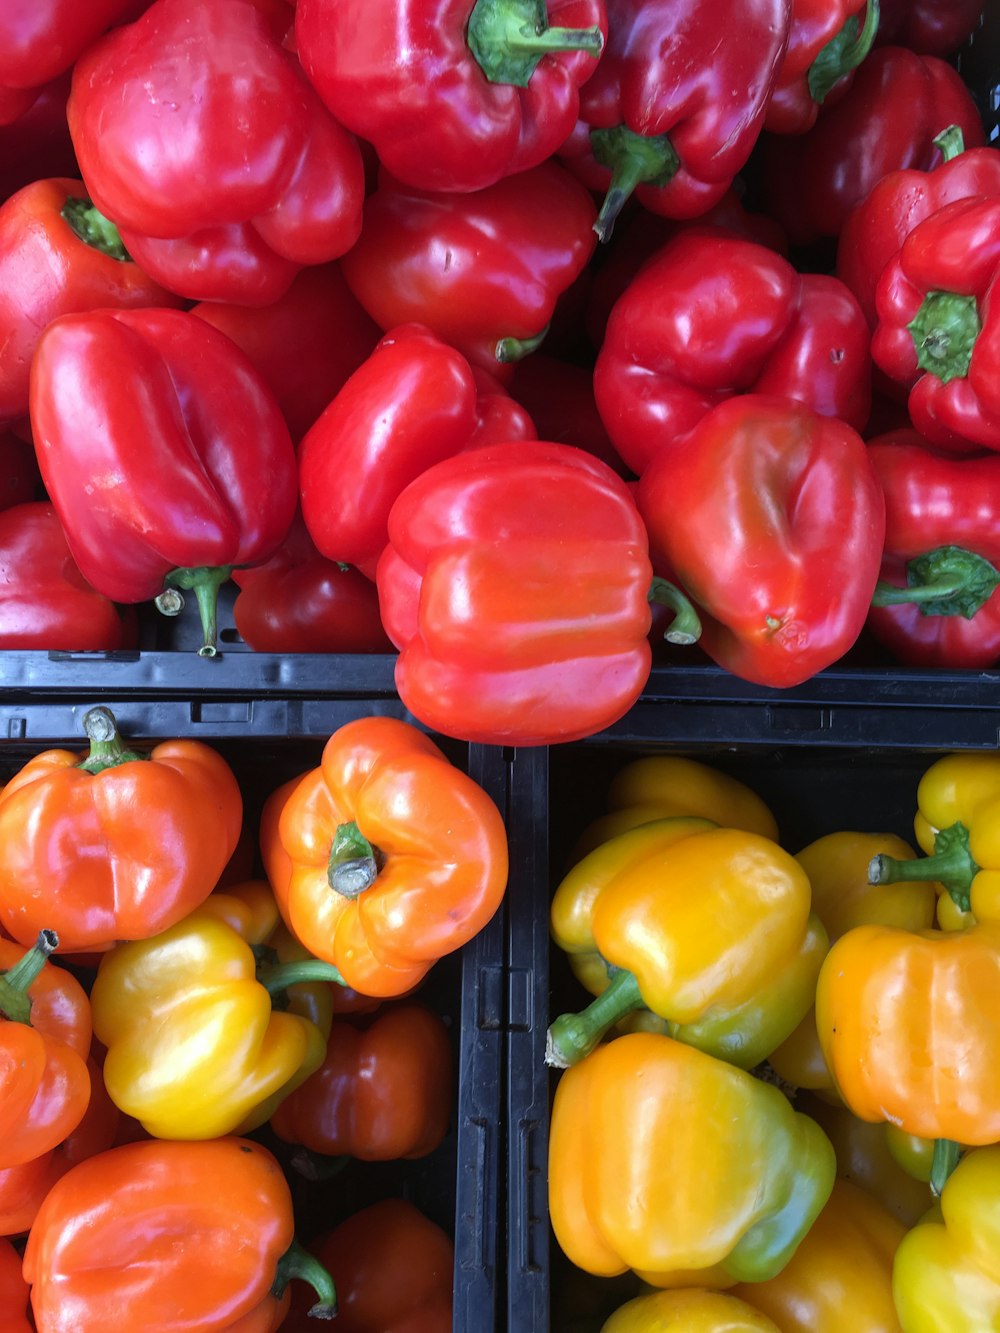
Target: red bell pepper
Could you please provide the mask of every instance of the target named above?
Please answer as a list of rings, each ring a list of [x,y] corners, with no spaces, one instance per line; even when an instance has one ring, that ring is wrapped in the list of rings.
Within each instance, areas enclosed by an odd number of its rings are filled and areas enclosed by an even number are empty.
[[[0,1169],[19,1166],[53,1149],[78,1126],[85,1112],[92,1092],[87,1064],[92,1032],[89,1002],[84,991],[71,975],[47,962],[59,939],[52,931],[42,931],[34,947],[25,953],[21,945],[0,939],[0,1066],[3,1097],[0,1107]]]
[[[112,32],[90,47],[76,64],[67,114],[81,173],[96,206],[119,227],[127,251],[161,284],[187,298],[266,305],[284,293],[301,267],[336,259],[356,241],[360,229],[365,175],[357,141],[327,113],[292,54],[280,45],[293,16],[281,0],[156,0],[138,21]]]
[[[398,180],[424,190],[465,192],[483,189],[506,176],[535,167],[554,154],[577,120],[580,85],[592,76],[608,30],[603,0],[422,0],[416,5],[394,0],[299,0],[294,32],[303,68],[328,107],[343,124],[374,146],[380,160]]]
[[[80,571],[94,588],[116,601],[136,604],[169,591],[173,606],[160,602],[161,609],[177,611],[177,588],[192,589],[198,598],[205,638],[200,654],[214,656],[217,592],[235,566],[260,564],[274,554],[289,531],[298,498],[294,447],[276,401],[248,359],[228,338],[188,312],[147,308],[135,311],[108,310],[65,316],[50,324],[40,340],[31,373],[31,416],[42,475]]]
[[[819,118],[815,126],[802,136],[766,135],[759,145],[766,210],[783,226],[793,244],[807,244],[823,237],[837,237],[848,214],[890,172],[903,169],[929,170],[942,160],[935,140],[949,125],[958,125],[968,148],[983,145],[986,137],[974,99],[956,71],[939,58],[919,56],[901,47],[884,47],[871,52],[859,68],[847,94]]]
[[[634,190],[645,207],[669,217],[688,218],[702,214],[721,198],[747,160],[761,130],[771,90],[787,46],[792,0],[608,0],[608,43],[596,70],[580,92],[580,120],[559,153],[590,188],[607,192],[594,229],[606,241],[624,202]]]
[[[588,264],[597,242],[591,229],[596,210],[589,194],[565,169],[551,161],[514,176],[507,176],[488,188],[468,194],[429,194],[404,185],[383,174],[378,189],[366,200],[362,236],[341,262],[344,275],[356,297],[384,332],[406,323],[422,323],[472,361],[496,374],[505,362],[516,359],[543,337],[559,295],[569,287]]]
[[[70,75],[66,73],[45,86],[36,96],[29,109],[9,124],[0,124],[0,202],[35,180],[52,177],[71,177],[79,175],[67,122],[66,106],[70,88]]]
[[[0,430],[0,511],[33,501],[40,484],[40,476],[33,444],[10,431]]]
[[[66,314],[107,307],[179,306],[183,302],[158,284],[129,259],[114,228],[104,229],[104,218],[93,210],[82,182],[63,178],[40,180],[20,190],[0,207],[0,325],[5,333],[0,346],[0,423],[27,416],[30,364],[42,331],[54,318]]]
[[[81,651],[113,650],[134,645],[136,637],[135,617],[130,611],[123,612],[86,582],[75,563],[57,514],[49,502],[28,502],[0,512],[0,648]]]
[[[331,1156],[348,1155],[367,1162],[422,1158],[439,1147],[448,1129],[452,1106],[452,1051],[448,1032],[440,1016],[422,1005],[405,1003],[383,1008],[371,1018],[339,1019],[332,1025],[325,1062],[283,1101],[271,1117],[271,1127],[281,1140],[302,1145],[311,1152]]]
[[[879,27],[880,0],[792,0],[792,17],[787,50],[776,79],[764,122],[764,129],[775,133],[790,134],[804,133],[815,124],[821,107],[832,105],[847,92],[856,70],[870,50]]]
[[[230,337],[247,355],[275,393],[293,439],[297,443],[350,376],[374,349],[381,332],[349,291],[337,261],[301,271],[285,294],[264,308],[203,301],[191,311]]]
[[[836,274],[854,292],[872,328],[876,324],[875,290],[883,269],[918,223],[949,202],[978,195],[1000,197],[1000,151],[990,146],[966,149],[958,126],[950,126],[935,141],[941,153],[941,163],[928,172],[912,169],[889,172],[846,217],[838,240]]]
[[[592,372],[587,366],[538,352],[516,363],[509,387],[511,395],[529,413],[539,435],[546,440],[576,446],[597,457],[621,476],[628,475],[629,470],[614,448],[598,412],[594,398]]]
[[[894,604],[881,588],[881,603],[873,606],[867,619],[870,632],[906,665],[983,670],[1000,662],[1000,578],[993,567],[1000,563],[1000,456],[993,454],[972,458],[948,457],[928,448],[915,432],[899,432],[872,440],[867,449],[886,498],[886,530],[882,580],[925,600]],[[950,579],[966,576],[966,588],[951,587]],[[912,587],[932,581],[931,590]],[[945,585],[934,596],[933,584]]]
[[[388,541],[387,525],[391,505],[406,486],[431,465],[471,447],[494,441],[535,438],[534,428],[528,415],[494,384],[481,390],[468,360],[421,325],[404,325],[385,335],[372,354],[335,397],[303,440],[299,452],[300,495],[304,521],[319,551],[329,559],[354,565],[373,578],[376,563]]]
[[[637,500],[653,545],[662,551],[678,581],[698,606],[703,628],[699,643],[718,664],[741,678],[777,688],[799,684],[841,657],[859,637],[879,574],[885,526],[884,504],[878,479],[861,438],[848,425],[791,401],[750,393],[724,402],[705,415],[694,429],[653,460],[640,479]]]
[[[984,0],[881,0],[881,15],[877,40],[879,44],[898,44],[918,53],[946,57],[954,53],[976,29],[984,11]]]
[[[977,196],[948,203],[916,225],[884,269],[876,289],[877,324],[872,337],[872,359],[887,376],[908,393],[908,410],[914,426],[931,444],[960,449],[978,446],[1000,451],[1000,380],[996,374],[1000,351],[1000,306],[993,301],[993,286],[1000,269],[1000,194],[990,197]]]
[[[504,443],[460,454],[427,470],[402,492],[389,515],[390,543],[379,562],[377,578],[383,622],[401,651],[395,669],[396,687],[405,705],[430,729],[471,741],[532,745],[580,738],[608,726],[624,714],[642,692],[650,667],[648,592],[652,577],[645,530],[625,482],[598,460],[580,450],[550,442]]]
[[[354,1213],[332,1230],[323,1233],[307,1247],[331,1274],[338,1294],[337,1333],[452,1333],[454,1243],[444,1230],[404,1198],[386,1198]],[[308,1317],[309,1298],[299,1284],[293,1287],[290,1311],[281,1333],[315,1333],[316,1320]]]
[[[626,462],[641,476],[654,458],[670,450],[717,404],[741,392],[776,395],[804,403],[823,416],[838,417],[860,431],[869,415],[871,367],[868,328],[855,298],[838,279],[822,274],[798,274],[786,259],[767,248],[716,229],[689,228],[681,232],[641,269],[612,310],[594,372],[595,399],[611,439]]]
[[[9,1240],[0,1240],[0,1322],[7,1333],[32,1333],[32,1324],[28,1323],[27,1311],[29,1302],[30,1288],[23,1276],[21,1257]]]
[[[382,625],[376,588],[371,579],[319,554],[298,513],[285,541],[271,559],[251,569],[234,570],[232,577],[241,590],[233,606],[234,621],[242,639],[255,651],[277,653],[390,653],[394,649]]]

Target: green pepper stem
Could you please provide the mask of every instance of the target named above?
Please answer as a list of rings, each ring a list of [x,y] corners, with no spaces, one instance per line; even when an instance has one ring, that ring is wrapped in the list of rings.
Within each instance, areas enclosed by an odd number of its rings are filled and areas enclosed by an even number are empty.
[[[194,591],[198,605],[203,633],[203,643],[197,653],[204,657],[215,657],[217,653],[217,606],[219,589],[231,576],[234,566],[196,567],[179,568],[172,571],[165,578],[165,590],[154,602],[164,614],[173,615],[179,610],[168,597],[171,590],[178,589]]]
[[[97,774],[107,769],[131,762],[146,760],[148,756],[128,748],[121,737],[114,714],[106,706],[97,706],[87,711],[83,718],[83,726],[90,743],[89,756],[77,766],[90,774]]]
[[[942,616],[960,616],[970,620],[992,596],[1000,584],[1000,572],[983,556],[958,546],[942,546],[913,558],[906,563],[906,587],[899,587],[882,580],[877,583],[872,599],[872,606],[881,607],[910,603],[916,604],[923,615]]]
[[[493,83],[526,87],[539,63],[546,55],[568,51],[583,51],[595,57],[601,54],[604,43],[603,32],[596,26],[580,29],[548,26],[546,0],[477,0],[469,17],[466,34],[468,47],[487,80]]]
[[[282,1298],[290,1280],[295,1279],[304,1281],[311,1285],[319,1299],[308,1311],[308,1317],[330,1320],[337,1314],[337,1295],[333,1280],[327,1269],[312,1255],[307,1252],[296,1238],[278,1262],[276,1274],[270,1293],[277,1299]]]
[[[950,161],[961,154],[965,149],[963,132],[960,126],[956,124],[951,124],[931,141],[938,147],[944,162]]]
[[[348,898],[356,898],[373,885],[384,862],[384,856],[364,837],[355,821],[339,824],[334,837],[327,868],[327,880],[332,890]]]
[[[953,596],[962,590],[963,580],[959,577],[941,579],[934,583],[911,587],[900,587],[883,580],[878,581],[870,603],[874,607],[884,607],[907,604],[920,604]]]
[[[549,332],[550,324],[546,324],[540,333],[527,338],[506,337],[498,340],[494,349],[494,354],[497,361],[502,364],[508,364],[517,362],[534,352],[540,347]]]
[[[931,881],[941,883],[961,910],[970,911],[970,896],[972,883],[980,868],[971,856],[969,845],[969,830],[963,823],[958,822],[935,834],[935,854],[910,860],[900,860],[884,854],[877,854],[871,859],[868,869],[868,884],[878,886],[901,882],[920,882]]]
[[[940,1196],[949,1177],[958,1165],[963,1149],[959,1143],[946,1139],[935,1140],[930,1177],[931,1194],[936,1198]]]
[[[547,1033],[545,1059],[546,1064],[559,1068],[567,1068],[579,1062],[592,1052],[609,1029],[628,1014],[646,1007],[634,974],[624,969],[615,972],[607,988],[580,1013],[560,1015],[550,1026]]]
[[[654,575],[648,595],[648,601],[671,607],[675,612],[675,616],[664,635],[668,642],[683,645],[694,644],[700,637],[702,630],[700,619],[693,604],[680,588],[671,582]]]
[[[976,297],[946,291],[931,291],[925,297],[917,313],[907,326],[915,346],[918,367],[938,378],[945,384],[968,373],[972,352],[981,327]]]
[[[856,15],[849,18],[837,35],[829,41],[819,53],[808,71],[807,82],[810,97],[820,105],[838,81],[862,63],[872,47],[878,28],[880,16],[879,0],[868,0],[864,24],[859,25]]]
[[[311,958],[282,963],[269,963],[259,964],[256,970],[256,979],[272,996],[284,991],[291,986],[305,982],[318,981],[328,981],[346,987],[346,983],[336,966],[317,959]]]
[[[117,227],[95,207],[89,198],[69,197],[59,214],[77,237],[90,248],[97,250],[118,262],[131,262],[131,258],[125,247]]]
[[[611,182],[593,228],[602,243],[609,240],[616,220],[627,200],[639,184],[649,184],[661,188],[669,183],[680,167],[680,159],[667,135],[643,136],[621,124],[610,128],[590,130],[590,141],[595,160],[611,170]]]
[[[58,947],[59,941],[58,936],[53,930],[42,929],[35,944],[10,968],[0,974],[0,1014],[8,1020],[30,1025],[30,1016],[32,1001],[28,991],[40,974],[50,956]]]

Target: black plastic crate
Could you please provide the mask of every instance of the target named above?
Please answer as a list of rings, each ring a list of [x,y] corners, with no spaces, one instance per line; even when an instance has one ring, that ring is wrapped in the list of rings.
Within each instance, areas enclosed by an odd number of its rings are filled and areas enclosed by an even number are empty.
[[[256,826],[262,802],[280,783],[318,764],[324,742],[335,729],[352,719],[377,713],[411,720],[391,689],[391,659],[379,659],[384,670],[371,672],[370,695],[283,698],[262,690],[260,669],[300,667],[305,658],[274,660],[243,653],[237,661],[248,666],[218,694],[191,692],[184,654],[84,655],[86,662],[56,654],[5,654],[3,665],[6,689],[0,695],[0,783],[5,782],[32,754],[53,747],[86,750],[81,717],[98,702],[113,710],[125,739],[140,745],[174,737],[195,738],[210,744],[227,758],[238,778],[245,801],[245,822]],[[306,1242],[363,1206],[385,1197],[405,1197],[454,1238],[454,1333],[488,1333],[504,1327],[501,1304],[505,1268],[501,1226],[504,1205],[502,1106],[505,1011],[505,923],[503,908],[465,948],[438,961],[415,997],[442,1014],[452,1039],[455,1090],[450,1128],[442,1145],[426,1158],[390,1163],[354,1162],[325,1185],[307,1181],[289,1170],[300,1240]],[[505,814],[507,771],[499,751],[434,736],[451,761],[479,783]],[[256,1132],[287,1165],[296,1151],[265,1130]],[[115,679],[121,689],[80,691],[81,679]],[[192,670],[210,675],[224,663],[199,659],[191,653]],[[329,674],[332,659],[309,663]],[[339,695],[349,692],[338,674]]]
[[[996,748],[1000,740],[1000,675],[987,673],[829,671],[796,689],[779,692],[749,685],[709,668],[693,670],[655,669],[643,697],[618,724],[584,741],[554,748],[508,752],[512,865],[508,907],[509,960],[507,1123],[509,1130],[507,1329],[536,1333],[597,1333],[604,1319],[639,1290],[631,1274],[615,1280],[591,1277],[568,1263],[552,1236],[547,1211],[548,1118],[556,1076],[544,1064],[545,1028],[558,1013],[583,1007],[588,998],[549,938],[549,904],[574,842],[591,820],[606,811],[605,796],[612,776],[634,758],[651,753],[683,754],[741,778],[770,806],[778,822],[782,844],[793,853],[821,835],[841,829],[895,833],[912,843],[917,780],[935,758],[951,750]]]

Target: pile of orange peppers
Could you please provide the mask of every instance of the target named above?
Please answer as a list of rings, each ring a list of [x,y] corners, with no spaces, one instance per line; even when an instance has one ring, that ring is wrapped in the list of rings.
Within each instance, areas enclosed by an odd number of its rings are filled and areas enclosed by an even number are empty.
[[[1000,1326],[1000,1028],[1000,754],[963,751],[930,761],[915,793],[914,848],[897,835],[836,829],[792,853],[781,845],[777,821],[753,791],[732,776],[691,758],[655,753],[625,764],[610,784],[607,813],[581,834],[551,903],[551,936],[592,999],[580,1012],[559,1015],[548,1030],[547,1060],[559,1069],[550,1119],[549,1211],[556,1240],[573,1266],[606,1279],[632,1271],[637,1292],[603,1323],[602,1333],[655,1333],[670,1327],[698,1333],[982,1333]]]
[[[437,960],[460,948],[494,916],[507,884],[507,840],[502,816],[488,795],[419,729],[389,717],[362,717],[337,729],[315,766],[271,793],[260,822],[246,820],[240,782],[221,752],[192,739],[130,749],[109,710],[98,706],[84,716],[89,752],[47,751],[28,761],[0,792],[0,1328],[55,1333],[268,1332],[337,1317],[338,1329],[448,1333],[452,1322],[453,1240],[402,1197],[373,1203],[303,1246],[296,1237],[291,1163],[308,1179],[324,1180],[349,1164],[425,1157],[442,1144],[451,1123],[453,1050],[445,1020],[415,993]],[[266,875],[253,878],[257,840]]]

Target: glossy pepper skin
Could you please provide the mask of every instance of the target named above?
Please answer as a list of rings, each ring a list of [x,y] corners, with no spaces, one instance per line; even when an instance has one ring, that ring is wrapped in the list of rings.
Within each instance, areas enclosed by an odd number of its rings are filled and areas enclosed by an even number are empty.
[[[637,497],[653,548],[661,551],[678,581],[698,606],[702,621],[701,645],[717,663],[741,678],[778,688],[800,683],[840,658],[859,636],[875,589],[883,547],[886,512],[879,482],[859,435],[838,419],[820,416],[801,404],[749,393],[714,407],[691,432],[649,465],[640,482]],[[718,477],[734,478],[735,484],[719,487]]]
[[[289,531],[297,501],[297,474],[293,445],[276,400],[251,363],[228,338],[188,312],[159,309],[135,311],[102,311],[61,317],[48,326],[39,343],[31,371],[31,420],[42,475],[75,559],[87,581],[110,599],[131,604],[157,598],[167,587],[193,589],[198,599],[205,639],[201,655],[214,656],[216,593],[235,565],[257,565],[272,556]]]
[[[902,1333],[971,1333],[996,1326],[1000,1305],[1000,1282],[995,1259],[1000,1230],[997,1201],[1000,1196],[1000,1148],[990,1145],[965,1156],[946,1182],[938,1206],[907,1234],[897,1250],[893,1272],[893,1290]]]
[[[145,755],[126,749],[108,710],[98,707],[83,717],[91,742],[90,756],[63,750],[47,750],[28,761],[0,792],[0,923],[17,941],[30,946],[41,929],[56,928],[62,952],[102,952],[121,939],[139,940],[157,934],[187,915],[210,893],[236,845],[242,822],[242,797],[234,774],[220,754],[197,740],[163,740]]]
[[[726,1292],[698,1289],[683,1289],[654,1292],[634,1298],[616,1311],[601,1327],[600,1333],[659,1333],[673,1326],[688,1333],[780,1333],[775,1324],[744,1301]]]
[[[603,241],[609,236],[620,208],[633,189],[645,207],[670,217],[689,218],[705,212],[721,198],[747,160],[761,130],[769,96],[788,41],[792,0],[697,0],[694,4],[671,0],[609,0],[608,42],[597,69],[581,91],[580,120],[560,154],[590,188],[607,192],[595,229]]]
[[[338,1295],[337,1333],[452,1333],[454,1245],[449,1235],[404,1198],[388,1198],[364,1207],[311,1243],[309,1249],[332,1275]],[[317,1322],[307,1316],[308,1301],[300,1298],[301,1285],[292,1287],[292,1305],[282,1333],[313,1333]]]
[[[779,134],[802,134],[814,125],[821,110],[846,94],[856,69],[868,54],[879,28],[880,4],[876,0],[793,0],[788,46],[775,80],[764,121],[764,129]]]
[[[739,1285],[730,1293],[754,1305],[785,1333],[900,1333],[892,1295],[893,1258],[907,1229],[861,1188],[837,1179],[827,1203],[782,1272],[765,1282]]]
[[[273,1333],[287,1312],[289,1293],[276,1297],[271,1288],[287,1279],[282,1263],[293,1244],[292,1197],[278,1163],[267,1149],[249,1140],[227,1137],[190,1144],[150,1140],[117,1147],[81,1163],[59,1181],[45,1200],[30,1234],[24,1261],[24,1275],[32,1287],[32,1308],[40,1333],[121,1333],[138,1328],[163,1333],[185,1325],[210,1333]],[[322,1299],[328,1312],[334,1304],[331,1283]]]
[[[580,86],[594,73],[608,30],[603,0],[431,0],[415,5],[396,0],[299,0],[294,28],[298,52],[306,73],[328,107],[342,123],[372,145],[387,168],[404,183],[427,190],[467,192],[485,188],[505,176],[535,167],[552,155],[569,134],[577,118]]]
[[[596,210],[588,191],[554,161],[549,161],[469,194],[432,193],[404,184],[381,172],[377,189],[366,199],[361,237],[341,261],[343,273],[356,298],[384,332],[407,323],[422,323],[476,365],[495,373],[524,352],[522,345],[541,338],[553,317],[557,300],[588,265],[597,242],[592,230]]]
[[[1000,926],[985,922],[959,932],[926,931],[909,932],[886,926],[858,926],[833,945],[820,971],[816,997],[817,1028],[824,1056],[840,1095],[855,1114],[872,1121],[890,1120],[909,1134],[973,1145],[991,1143],[1000,1138],[1000,1053],[992,1015],[1000,993]]]
[[[860,431],[870,415],[871,371],[868,328],[855,298],[837,279],[824,274],[798,274],[787,259],[762,245],[720,230],[685,229],[646,263],[613,306],[594,370],[594,391],[599,411],[618,452],[640,477],[657,456],[672,449],[674,441],[695,427],[715,405],[741,393],[767,394],[803,403],[822,416],[836,417]]]
[[[302,441],[298,452],[301,504],[304,521],[317,548],[329,559],[350,564],[374,578],[377,561],[388,542],[388,518],[393,502],[409,483],[436,462],[493,440],[534,439],[534,428],[529,416],[493,384],[480,384],[468,360],[422,325],[403,325],[385,335],[370,356],[341,389]]]
[[[0,1109],[0,1170],[20,1166],[50,1151],[77,1127],[87,1108],[91,1093],[90,1076],[86,1063],[91,1041],[91,1015],[85,992],[72,976],[46,962],[59,940],[52,931],[42,932],[29,953],[10,940],[0,939],[0,1070],[3,1087],[3,1103]]]
[[[444,1138],[450,1120],[452,1101],[452,1056],[450,1039],[439,1014],[419,1004],[404,1003],[380,1010],[370,1022],[338,1020],[331,1027],[324,1064],[284,1100],[271,1117],[271,1126],[279,1138],[329,1156],[347,1155],[367,1162],[422,1158],[435,1150]]]
[[[7,648],[79,651],[110,650],[131,646],[135,641],[135,617],[121,611],[106,597],[94,590],[84,579],[71,554],[62,525],[50,502],[34,500],[0,512],[0,646]]]
[[[284,294],[300,267],[328,262],[344,253],[359,237],[365,174],[357,141],[329,115],[282,41],[292,20],[286,5],[274,0],[157,0],[136,22],[113,31],[88,49],[75,66],[67,116],[81,172],[97,208],[118,226],[128,252],[165,287],[193,300],[230,300],[263,306]]]
[[[915,227],[881,273],[875,294],[877,321],[872,338],[872,357],[878,367],[908,395],[907,404],[913,426],[931,443],[1000,449],[1000,396],[993,382],[1000,321],[992,311],[992,289],[1000,261],[1000,197],[973,197],[949,202]]]
[[[6,1333],[32,1333],[32,1325],[28,1323],[27,1313],[30,1290],[23,1277],[21,1256],[7,1239],[1,1239],[0,1244],[0,1313]]]
[[[562,1068],[585,1057],[613,1021],[643,1005],[666,1021],[668,1034],[746,1069],[757,1064],[794,1029],[809,1008],[828,939],[818,920],[810,917],[810,882],[793,858],[770,840],[738,829],[722,829],[702,819],[683,816],[650,822],[605,842],[574,866],[555,891],[550,916],[553,938],[569,954],[574,973],[601,999],[581,1015],[562,1015],[549,1029],[546,1059]]]
[[[375,715],[345,724],[326,741],[320,766],[285,786],[270,819],[262,822],[262,858],[283,916],[295,937],[317,957],[336,965],[347,985],[369,996],[399,996],[420,981],[438,958],[462,946],[495,914],[506,888],[508,866],[507,839],[500,811],[479,785],[451,764],[430,738],[409,723]]]
[[[178,306],[181,300],[160,286],[123,252],[115,232],[108,236],[96,222],[82,182],[63,178],[39,180],[19,191],[0,206],[0,321],[6,334],[0,350],[0,420],[12,421],[28,415],[30,365],[42,330],[57,316],[102,307]]]
[[[926,597],[940,581],[944,586],[944,595],[931,601],[876,605],[869,611],[867,624],[871,634],[905,665],[967,669],[987,669],[1000,660],[1000,592],[987,565],[956,553],[952,568],[928,566],[924,576],[909,564],[940,548],[958,548],[996,567],[1000,562],[1000,457],[994,452],[976,457],[960,457],[929,448],[915,433],[882,437],[869,442],[868,453],[882,486],[886,504],[886,537],[881,579],[901,589],[909,584],[930,584]],[[948,585],[952,575],[969,590],[956,595]]]
[[[735,1280],[760,1281],[779,1273],[829,1197],[835,1174],[834,1150],[814,1122],[794,1111],[779,1089],[666,1036],[631,1033],[603,1046],[560,1077],[553,1102],[549,1146],[549,1208],[556,1239],[570,1261],[591,1274],[611,1276],[631,1268],[654,1286],[729,1285]]]
[[[215,894],[186,918],[150,939],[123,942],[103,956],[91,994],[96,1035],[107,1049],[104,1080],[114,1103],[156,1138],[180,1140],[212,1138],[238,1130],[245,1133],[267,1119],[272,1107],[319,1068],[325,1056],[325,1033],[302,1013],[274,1008],[269,968],[259,971],[254,949],[266,944],[278,920],[278,909],[266,885],[251,885]]]
[[[792,244],[800,245],[839,235],[848,214],[890,172],[905,169],[929,170],[942,160],[934,139],[951,124],[959,126],[967,149],[984,144],[984,130],[974,100],[955,70],[939,58],[919,55],[900,46],[879,47],[863,61],[846,96],[819,118],[815,126],[802,136],[770,135],[760,145],[767,210],[782,224]]]
[[[836,273],[857,298],[871,327],[876,324],[875,293],[881,273],[917,224],[948,203],[968,197],[1000,195],[1000,151],[991,146],[965,148],[962,133],[957,126],[944,128],[936,137],[940,159],[929,171],[913,168],[891,171],[882,177],[846,217],[837,242]]]
[[[234,622],[242,639],[255,651],[277,653],[390,653],[394,649],[382,625],[375,583],[354,568],[346,568],[320,554],[308,532],[299,511],[283,544],[269,560],[251,569],[233,570],[233,580],[241,590],[233,605]]]
[[[651,666],[649,593],[652,575],[645,530],[626,484],[603,463],[580,450],[549,442],[512,442],[460,454],[425,471],[397,498],[389,517],[390,544],[378,563],[377,580],[384,625],[401,652],[395,668],[396,689],[416,717],[437,732],[483,743],[543,744],[579,738],[606,727],[625,713],[642,691]]]

